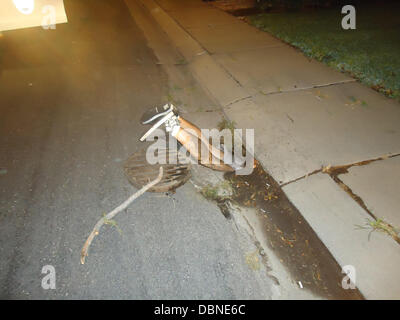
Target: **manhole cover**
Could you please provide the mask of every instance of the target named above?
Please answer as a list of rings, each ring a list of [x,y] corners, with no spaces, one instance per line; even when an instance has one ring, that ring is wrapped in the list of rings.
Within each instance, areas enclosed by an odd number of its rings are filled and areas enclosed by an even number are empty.
[[[165,149],[157,149],[155,156],[161,155],[167,160],[165,164],[149,164],[146,158],[146,149],[143,149],[133,154],[125,161],[124,166],[125,174],[131,184],[137,188],[141,188],[158,177],[160,165],[163,167],[163,176],[161,181],[156,185],[148,190],[151,192],[166,192],[174,190],[185,183],[190,177],[190,163],[184,163],[188,162],[185,155],[173,150]],[[169,159],[176,159],[175,163],[170,163]]]

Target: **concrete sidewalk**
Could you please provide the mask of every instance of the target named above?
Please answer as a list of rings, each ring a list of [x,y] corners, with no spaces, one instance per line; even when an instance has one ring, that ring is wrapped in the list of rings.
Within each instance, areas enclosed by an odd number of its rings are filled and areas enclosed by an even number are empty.
[[[271,175],[279,182],[290,199],[301,212],[341,266],[352,265],[356,271],[356,285],[367,299],[400,299],[400,245],[387,234],[376,232],[368,237],[369,230],[356,230],[357,225],[364,226],[368,220],[383,219],[394,226],[400,226],[400,201],[397,196],[400,189],[400,148],[400,105],[393,101],[360,84],[346,75],[333,70],[320,63],[309,60],[296,50],[273,37],[218,9],[200,0],[168,0],[142,1],[185,58],[196,78],[222,108],[227,117],[236,122],[237,128],[255,128],[255,155]],[[327,170],[329,174],[323,173],[322,167],[345,166],[348,172]]]

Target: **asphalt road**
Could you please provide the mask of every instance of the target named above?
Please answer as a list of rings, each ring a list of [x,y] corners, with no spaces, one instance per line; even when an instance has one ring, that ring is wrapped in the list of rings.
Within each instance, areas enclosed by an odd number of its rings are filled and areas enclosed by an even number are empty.
[[[122,233],[112,226],[105,226],[93,242],[85,265],[79,264],[80,249],[96,221],[136,190],[125,180],[121,166],[123,160],[142,146],[138,139],[145,129],[138,123],[143,111],[150,106],[163,103],[168,92],[168,78],[122,0],[65,0],[65,6],[69,21],[52,30],[37,28],[4,32],[0,44],[0,299],[100,298],[117,299],[175,298],[180,299],[214,298],[229,299],[269,298],[271,280],[251,269],[245,259],[246,247],[240,234],[215,205],[202,198],[189,183],[181,187],[173,197],[157,194],[146,194],[115,219]],[[54,266],[56,273],[56,289],[44,290],[41,285],[44,274],[40,273],[45,264]]]

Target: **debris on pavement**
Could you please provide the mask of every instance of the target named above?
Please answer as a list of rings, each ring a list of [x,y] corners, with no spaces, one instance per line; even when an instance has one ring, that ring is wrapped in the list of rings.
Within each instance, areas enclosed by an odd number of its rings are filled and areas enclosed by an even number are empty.
[[[86,241],[81,251],[81,264],[85,264],[85,259],[88,254],[89,247],[95,236],[99,234],[100,229],[103,224],[107,224],[111,221],[114,216],[128,207],[132,202],[158,183],[161,181],[163,174],[163,167],[161,166],[159,170],[159,174],[157,178],[146,185],[136,192],[126,200],[120,205],[110,212],[101,218],[96,224]]]

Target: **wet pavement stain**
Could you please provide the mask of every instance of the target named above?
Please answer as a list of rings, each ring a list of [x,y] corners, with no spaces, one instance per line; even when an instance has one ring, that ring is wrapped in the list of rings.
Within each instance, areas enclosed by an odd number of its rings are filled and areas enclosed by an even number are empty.
[[[276,181],[264,170],[256,160],[256,166],[251,175],[236,175],[232,173],[225,173],[224,178],[230,182],[233,190],[232,201],[242,206],[256,209],[259,214],[259,220],[262,225],[264,233],[270,247],[290,273],[296,282],[301,281],[303,287],[317,295],[329,299],[363,299],[362,294],[357,290],[346,290],[342,288],[341,284],[345,274],[341,274],[341,268],[325,246],[297,209],[288,199]]]

